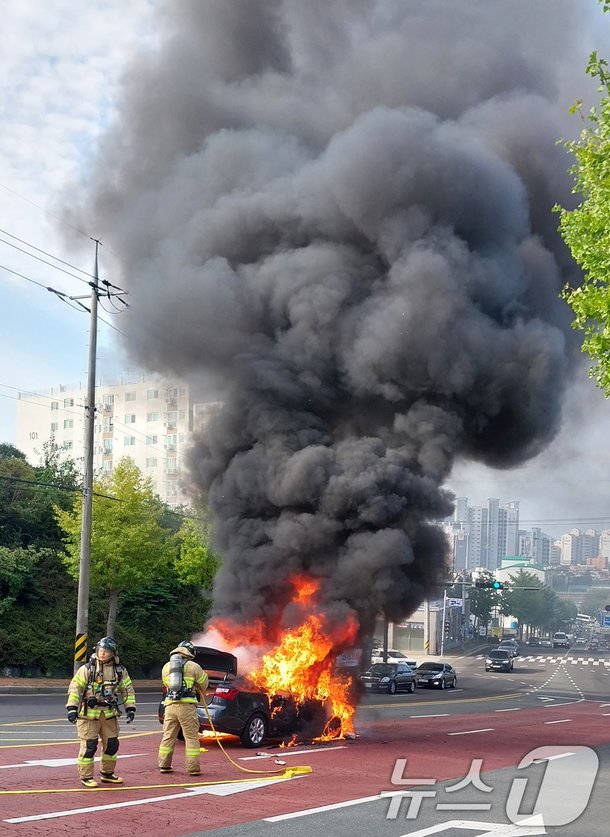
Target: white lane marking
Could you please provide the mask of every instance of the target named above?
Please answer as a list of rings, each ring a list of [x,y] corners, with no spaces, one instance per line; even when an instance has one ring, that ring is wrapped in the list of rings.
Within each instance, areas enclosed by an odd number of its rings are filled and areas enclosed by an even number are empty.
[[[0,765],[0,769],[18,768],[39,766],[52,768],[57,767],[71,766],[77,764],[77,758],[55,758],[57,759],[30,760],[20,763],[4,765]],[[143,756],[147,754],[122,754],[119,758],[121,760],[127,758]],[[96,762],[100,762],[102,758],[98,756],[93,760]]]
[[[355,805],[363,804],[368,802],[385,800],[379,795],[354,799],[343,802],[326,805],[315,808],[305,809],[301,811],[278,815],[264,819],[264,821],[271,822],[278,822],[283,820],[292,819],[317,813],[349,807]]]
[[[460,829],[484,832],[479,834],[478,837],[529,837],[529,835],[542,835],[547,834],[542,817],[536,815],[522,820],[515,824],[496,823],[487,821],[454,820],[441,823],[403,835],[401,837],[427,837],[447,831]]]
[[[513,708],[499,709],[493,711],[498,712],[503,712],[520,711],[520,707],[515,707]]]
[[[440,714],[433,714],[409,715],[408,717],[413,719],[428,718],[445,717],[449,717],[451,713],[442,713]]]
[[[571,719],[561,719],[557,720],[543,722],[548,725],[553,724],[563,723],[570,722],[573,720]]]
[[[305,754],[309,755],[313,753],[327,752],[340,749],[345,749],[347,745],[339,745],[340,746],[314,748],[305,750],[298,748],[291,749],[286,748],[282,749],[276,754],[266,753],[248,757],[239,757],[239,760],[247,761],[254,760],[279,757],[284,758],[288,756],[300,756]]]
[[[465,731],[453,732],[447,734],[453,736],[458,735],[462,735],[480,733],[485,732],[494,731],[494,728],[482,728],[484,729],[469,730]]]
[[[184,792],[162,796],[151,797],[144,799],[106,805],[100,805],[88,807],[6,819],[4,821],[12,824],[65,817],[77,814],[92,813],[161,802],[178,799],[190,798],[196,795],[210,794],[215,795],[227,795],[268,786],[279,781],[291,781],[295,779],[303,778],[303,776],[294,776],[289,778],[280,780],[276,779],[263,779],[252,782],[245,782],[241,785],[236,783],[188,789]]]

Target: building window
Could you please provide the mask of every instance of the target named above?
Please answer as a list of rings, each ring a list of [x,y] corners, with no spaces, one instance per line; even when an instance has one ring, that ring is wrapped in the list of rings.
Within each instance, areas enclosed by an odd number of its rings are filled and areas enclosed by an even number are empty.
[[[135,401],[136,399],[136,393],[135,391],[125,392],[125,401]]]
[[[64,408],[73,407],[74,405],[74,399],[72,398],[65,398],[63,403],[64,407]]]
[[[174,447],[176,446],[177,436],[176,434],[168,434],[166,437],[166,443],[168,447]]]
[[[167,470],[175,470],[177,466],[177,461],[176,457],[171,457],[166,459],[166,466]]]
[[[102,396],[102,404],[105,409],[109,409],[113,407],[114,403],[114,394],[106,394]]]
[[[113,440],[111,439],[104,439],[103,441],[103,445],[104,453],[111,453],[113,448]]]
[[[173,399],[178,397],[178,389],[176,388],[168,388],[167,391],[166,397],[169,399]]]
[[[186,418],[186,411],[184,410],[180,410],[178,414],[179,421],[184,421]]]
[[[73,448],[73,442],[70,440],[68,440],[63,443],[62,447],[66,450],[72,450]]]
[[[158,389],[151,389],[147,390],[147,400],[153,400],[158,399],[159,395],[158,393]]]
[[[124,423],[127,424],[135,423],[136,421],[136,415],[134,414],[125,414],[124,419]]]
[[[108,475],[108,474],[112,473],[113,464],[112,460],[107,460],[103,462],[102,467],[103,472]]]
[[[56,411],[59,410],[59,402],[57,401],[52,401],[51,404],[51,409],[52,411]]]
[[[57,422],[52,422],[51,425],[51,433],[55,433],[58,429],[59,427],[59,423]]]
[[[167,424],[170,425],[175,425],[177,420],[177,412],[175,411],[171,411],[167,413]]]
[[[124,446],[134,446],[136,442],[136,440],[134,436],[127,436],[125,437],[124,438]]]
[[[63,428],[65,429],[69,429],[73,428],[74,422],[72,419],[65,419],[63,422]]]
[[[153,458],[147,458],[146,461],[146,467],[148,468],[152,468],[157,467],[157,458],[151,457]]]
[[[103,431],[106,432],[111,432],[113,428],[113,418],[111,417],[104,417],[103,420]]]
[[[159,421],[159,413],[157,412],[150,412],[152,413],[147,413],[147,417],[146,418],[147,422],[152,422]]]
[[[157,444],[158,442],[158,436],[156,435],[147,435],[146,438],[146,444]]]

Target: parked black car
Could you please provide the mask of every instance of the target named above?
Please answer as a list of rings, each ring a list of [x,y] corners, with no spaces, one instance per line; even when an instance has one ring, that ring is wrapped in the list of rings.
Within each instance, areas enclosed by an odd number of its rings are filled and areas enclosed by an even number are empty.
[[[485,671],[496,670],[506,671],[510,672],[513,668],[514,658],[510,651],[503,649],[492,649],[487,653],[485,661]]]
[[[413,693],[416,687],[416,675],[413,669],[407,663],[375,663],[360,677],[366,691],[384,691],[390,694],[403,690]]]

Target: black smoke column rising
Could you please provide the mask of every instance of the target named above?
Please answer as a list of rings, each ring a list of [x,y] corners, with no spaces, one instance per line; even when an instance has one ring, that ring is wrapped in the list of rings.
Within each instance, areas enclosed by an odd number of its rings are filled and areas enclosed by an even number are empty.
[[[119,254],[130,295],[129,348],[134,359],[152,369],[171,370],[195,382],[210,374],[222,389],[226,407],[191,455],[191,468],[201,490],[208,493],[223,564],[215,590],[215,613],[244,622],[261,618],[269,627],[291,617],[284,609],[292,575],[305,572],[322,579],[321,598],[330,616],[340,621],[353,608],[365,629],[382,608],[394,620],[409,613],[442,570],[446,546],[433,521],[451,513],[452,497],[441,488],[458,456],[510,468],[539,453],[557,431],[567,363],[567,313],[556,297],[569,265],[556,235],[550,205],[570,201],[565,158],[556,144],[570,100],[562,80],[581,73],[584,56],[571,54],[581,9],[561,0],[510,3],[380,0],[184,0],[166,4],[161,21],[166,35],[157,52],[141,55],[127,76],[118,125],[102,143],[90,200],[89,225]]]

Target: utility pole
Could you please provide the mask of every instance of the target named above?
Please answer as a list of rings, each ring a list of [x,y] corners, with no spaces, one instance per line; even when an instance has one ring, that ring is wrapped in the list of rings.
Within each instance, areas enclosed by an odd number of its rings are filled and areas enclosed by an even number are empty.
[[[97,314],[99,283],[98,260],[99,240],[93,239],[95,243],[94,276],[91,284],[90,305],[90,322],[87,399],[85,407],[84,459],[82,495],[82,514],[76,631],[74,651],[74,672],[86,661],[88,638],[88,623],[90,572],[90,554],[92,519],[94,431],[96,407],[95,402],[95,389],[97,338]]]
[[[441,643],[440,652],[441,658],[444,654],[445,627],[446,617],[447,591],[445,587],[443,594],[442,624],[441,637]]]

